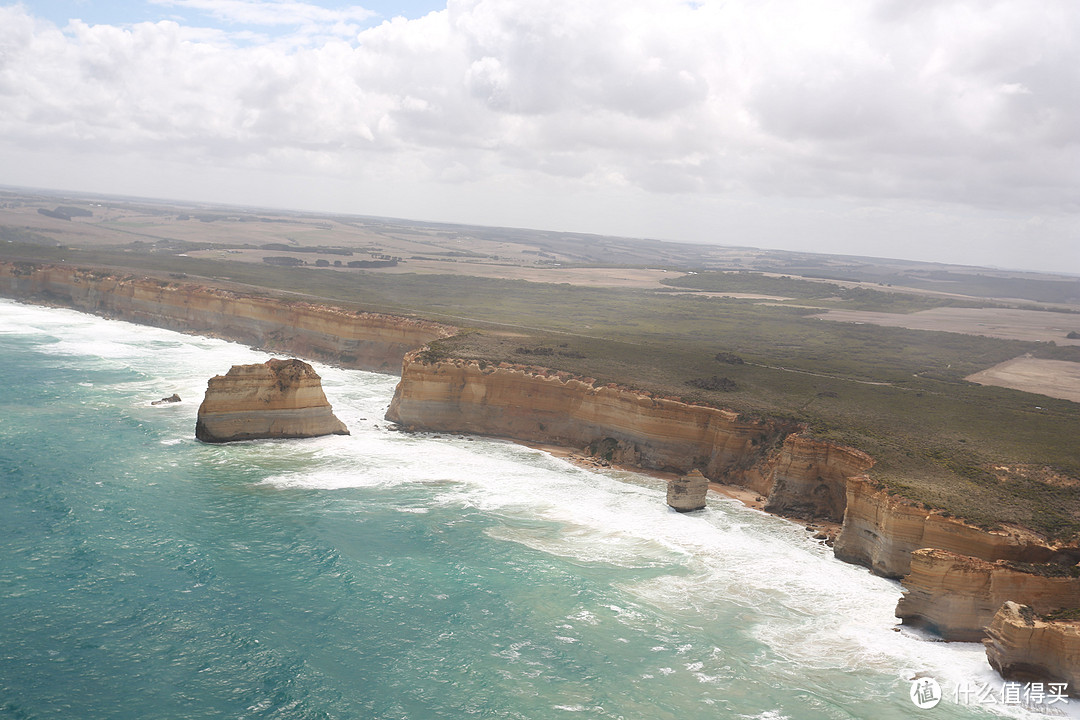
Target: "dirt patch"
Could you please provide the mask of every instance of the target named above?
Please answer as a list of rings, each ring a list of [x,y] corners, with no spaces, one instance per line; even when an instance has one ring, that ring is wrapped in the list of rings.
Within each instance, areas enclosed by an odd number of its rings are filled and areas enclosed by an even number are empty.
[[[1059,345],[1080,345],[1080,339],[1071,339],[1066,336],[1073,331],[1080,331],[1080,314],[1028,310],[989,308],[961,308],[943,307],[907,314],[902,314],[866,311],[832,310],[812,317],[833,321],[870,324],[919,330],[941,331],[1026,341],[1052,341]]]
[[[1073,489],[1080,488],[1080,479],[1070,477],[1062,474],[1049,467],[1044,466],[1020,464],[1016,465],[994,465],[989,469],[1001,483],[1016,483],[1022,481],[1033,481],[1049,486]]]
[[[1050,397],[1080,402],[1080,363],[1054,360],[1044,360],[1024,355],[966,377],[969,381],[981,384],[1014,389],[1045,395]]]
[[[792,299],[787,297],[750,293],[728,292],[698,291],[673,291],[671,292],[659,291],[658,294],[669,295],[691,295],[713,297],[737,299],[752,299],[757,300],[784,301]]]

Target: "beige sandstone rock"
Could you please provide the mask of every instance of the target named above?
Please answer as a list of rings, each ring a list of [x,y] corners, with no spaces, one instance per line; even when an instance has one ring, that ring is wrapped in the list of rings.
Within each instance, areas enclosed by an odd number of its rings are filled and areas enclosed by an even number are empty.
[[[688,472],[698,466],[708,478],[726,477],[752,464],[772,437],[794,429],[793,425],[782,428],[776,423],[742,419],[734,412],[653,396],[617,386],[597,386],[569,375],[525,366],[487,365],[456,359],[423,363],[423,352],[406,354],[399,385],[385,417],[389,420],[426,430],[464,432],[577,448],[601,444],[612,462],[631,462],[643,468]]]
[[[327,305],[260,296],[199,285],[189,281],[163,280],[110,271],[98,271],[63,265],[0,262],[0,296],[36,299],[100,315],[148,325],[225,338],[269,350],[313,358],[348,367],[396,373],[405,353],[435,339],[452,335],[456,328],[413,318],[348,310]]]
[[[195,437],[206,442],[217,442],[269,438],[302,438],[333,434],[350,434],[345,425],[334,415],[321,386],[321,379],[311,366],[302,361],[273,359],[261,364],[233,366],[226,375],[210,378],[205,398],[198,411]]]
[[[911,552],[923,548],[937,548],[990,561],[1003,560],[1037,563],[1049,562],[1059,555],[1063,548],[1045,542],[1034,534],[1017,529],[989,531],[927,509],[874,488],[867,479],[854,476],[847,480],[847,498],[842,532],[835,546],[836,557],[845,561],[869,566],[876,574],[899,579],[910,572]]]
[[[705,507],[708,488],[708,480],[700,471],[695,469],[682,477],[670,480],[667,489],[667,505],[680,512],[687,512],[701,509]]]
[[[793,435],[787,438],[771,473],[772,479],[765,510],[781,515],[806,519],[821,519],[839,523],[843,520],[847,499],[846,487],[849,478],[862,475],[874,465],[873,459],[869,455],[853,448],[832,443]]]
[[[989,663],[1005,678],[1018,680],[1067,683],[1069,693],[1074,697],[1080,697],[1080,622],[1045,622],[1036,618],[1033,609],[1013,602],[1006,602],[996,613],[987,630],[988,637],[983,641]]]
[[[928,627],[949,641],[979,642],[998,609],[1007,601],[1022,602],[1041,614],[1075,606],[1080,602],[1080,578],[1072,577],[1063,566],[1027,566],[1001,561],[991,562],[942,550],[920,549],[911,554],[911,572],[903,580],[905,594],[898,603],[895,615],[908,624]]]

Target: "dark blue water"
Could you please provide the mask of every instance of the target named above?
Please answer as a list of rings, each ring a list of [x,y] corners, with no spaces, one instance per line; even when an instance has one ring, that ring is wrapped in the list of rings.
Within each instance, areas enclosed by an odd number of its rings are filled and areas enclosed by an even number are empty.
[[[492,440],[393,434],[381,419],[396,379],[320,367],[328,397],[354,434],[348,437],[211,446],[193,440],[194,419],[207,379],[234,364],[267,357],[237,345],[0,301],[0,717],[7,718],[782,718],[905,718],[917,712],[907,696],[915,672],[929,672],[945,684],[994,679],[977,645],[943,645],[891,629],[898,586],[836,561],[797,526],[716,498],[705,513],[686,517],[666,510],[660,482],[628,473],[590,473],[540,452]],[[989,710],[947,702],[927,713],[940,718],[981,717]],[[184,403],[153,407],[148,402],[177,391]]]

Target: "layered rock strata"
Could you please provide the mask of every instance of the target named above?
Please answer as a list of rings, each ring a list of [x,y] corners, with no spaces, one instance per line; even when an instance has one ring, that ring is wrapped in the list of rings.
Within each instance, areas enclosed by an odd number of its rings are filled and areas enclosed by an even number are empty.
[[[1064,550],[1020,529],[990,532],[892,495],[874,485],[867,474],[874,459],[857,449],[802,436],[796,423],[746,419],[731,411],[693,404],[533,366],[456,359],[428,360],[422,350],[405,355],[401,378],[385,418],[418,429],[467,432],[587,449],[609,461],[685,473],[697,468],[710,480],[744,486],[766,497],[766,509],[786,516],[835,520],[843,524],[835,553],[842,559],[870,567],[878,574],[898,578],[909,573],[911,552],[923,548],[937,548],[989,561],[1002,560],[1037,563],[1062,560]]]
[[[731,411],[693,404],[533,366],[450,359],[427,361],[422,351],[405,355],[401,379],[385,418],[416,429],[465,432],[512,438],[529,442],[584,448],[607,461],[686,474],[697,470],[704,479],[744,486],[767,497],[766,510],[790,517],[827,519],[838,522],[844,519],[847,482],[864,475],[874,462],[868,455],[852,448],[804,437],[795,423],[744,418]]]
[[[837,558],[871,568],[875,573],[886,577],[899,578],[909,573],[912,553],[920,548],[935,548],[988,561],[1005,560],[1034,563],[1045,563],[1063,559],[1063,548],[1046,542],[1034,534],[1018,528],[996,531],[988,531],[895,496],[874,487],[867,478],[854,476],[847,480],[843,531],[836,543],[834,550]]]
[[[793,435],[785,441],[782,453],[776,456],[765,476],[771,480],[767,487],[757,487],[758,491],[767,496],[766,511],[786,516],[810,520],[817,519],[839,523],[844,520],[848,500],[847,487],[850,479],[863,477],[874,464],[870,456],[854,448]]]
[[[670,480],[668,484],[666,497],[668,505],[679,512],[688,512],[703,509],[706,505],[707,494],[709,481],[699,470],[694,470],[684,476]]]
[[[261,364],[233,366],[227,373],[210,379],[205,397],[198,411],[195,435],[199,440],[216,443],[267,438],[305,438],[333,434],[349,434],[348,429],[333,413],[322,389],[320,377],[308,363],[295,359],[287,360],[273,359]]]
[[[348,367],[396,374],[405,353],[433,340],[455,334],[456,328],[413,318],[347,310],[326,305],[259,296],[174,280],[163,280],[113,272],[57,265],[0,262],[0,295],[58,305],[113,318],[236,341],[272,351],[292,354]]]
[[[1048,613],[1065,608],[1075,607],[1080,600],[1080,577],[1073,577],[1070,567],[1059,565],[1035,566],[1004,561],[989,562],[972,557],[937,549],[919,549],[911,554],[910,573],[903,579],[905,593],[898,604],[895,614],[907,624],[928,627],[946,640],[970,642],[981,641],[996,612],[1006,601],[1021,601],[1038,613]]]
[[[1080,622],[1046,622],[1037,618],[1033,609],[1013,602],[1006,602],[995,614],[987,630],[988,637],[983,640],[989,663],[1006,679],[1067,684],[1068,692],[1074,697],[1080,697]]]
[[[422,351],[405,356],[401,378],[385,418],[416,429],[467,432],[577,448],[588,448],[608,461],[682,473],[697,469],[710,478],[744,476],[785,436],[797,428],[793,425],[746,419],[731,411],[685,403],[612,385],[599,385],[587,378],[577,378],[566,373],[504,363],[497,365],[455,359],[424,363]]]

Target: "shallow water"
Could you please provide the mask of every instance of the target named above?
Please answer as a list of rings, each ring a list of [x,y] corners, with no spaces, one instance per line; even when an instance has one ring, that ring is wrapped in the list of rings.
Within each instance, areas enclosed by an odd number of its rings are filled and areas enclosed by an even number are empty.
[[[318,366],[328,398],[353,435],[306,440],[207,445],[193,440],[195,414],[209,377],[268,356],[241,346],[57,310],[0,301],[0,715],[19,718],[761,718],[867,718],[1028,716],[1016,707],[955,702],[959,683],[999,683],[978,645],[938,643],[894,627],[899,585],[837,561],[798,526],[716,497],[702,513],[683,515],[667,510],[661,481],[631,473],[586,471],[542,452],[491,439],[391,433],[382,418],[397,378]],[[936,709],[919,712],[909,700],[910,679],[918,672],[936,677],[947,696]],[[149,405],[175,391],[184,399],[179,405]]]

